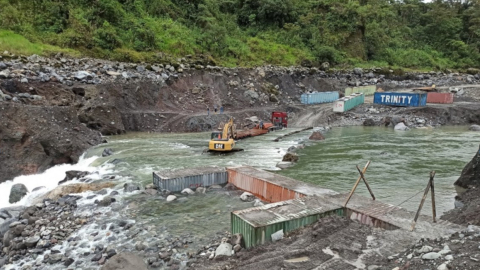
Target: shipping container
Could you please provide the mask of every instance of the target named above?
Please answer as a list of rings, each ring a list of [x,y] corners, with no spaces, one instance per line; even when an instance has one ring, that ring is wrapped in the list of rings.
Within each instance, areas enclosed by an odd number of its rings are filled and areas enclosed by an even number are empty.
[[[304,104],[312,104],[329,103],[334,101],[338,99],[339,97],[339,93],[337,92],[316,92],[312,93],[305,93],[301,95],[301,103]]]
[[[429,92],[427,95],[427,103],[436,103],[449,104],[453,103],[454,95],[453,93],[445,93]]]
[[[246,249],[272,241],[272,234],[283,229],[284,234],[316,222],[323,217],[333,215],[344,216],[344,208],[340,205],[330,203],[327,198],[313,196],[304,198],[279,202],[266,205],[232,212],[231,215],[231,230],[232,234],[241,233],[245,241]]]
[[[348,96],[341,98],[337,100],[333,103],[333,111],[336,112],[345,112],[350,110],[364,103],[364,94],[362,93],[355,93]]]
[[[374,95],[374,103],[377,104],[396,106],[410,106],[415,107],[426,106],[427,97],[427,93],[414,93],[392,92],[376,92]]]
[[[243,166],[241,167],[231,167],[227,168],[228,176],[228,182],[231,183],[240,189],[251,193],[265,201],[270,202],[278,202],[287,200],[300,198],[306,196],[314,195],[337,194],[337,192],[310,184],[306,183],[287,177],[268,172],[263,170],[247,166]]]
[[[160,190],[168,190],[172,192],[179,192],[186,188],[207,187],[216,184],[226,184],[228,180],[228,176],[225,167],[208,166],[207,167],[183,169],[170,170],[166,170],[155,172],[153,172],[153,184]]]
[[[376,91],[376,85],[369,85],[369,86],[351,87],[346,88],[345,91],[345,96],[347,96],[356,93],[363,93],[365,96],[370,95],[374,95],[374,94]]]

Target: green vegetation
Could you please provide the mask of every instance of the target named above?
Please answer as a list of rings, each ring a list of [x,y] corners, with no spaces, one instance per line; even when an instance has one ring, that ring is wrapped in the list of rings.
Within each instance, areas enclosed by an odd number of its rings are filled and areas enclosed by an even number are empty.
[[[204,55],[213,58],[217,64],[228,66],[252,66],[265,64],[286,65],[319,65],[323,62],[342,67],[355,65],[425,69],[466,68],[480,66],[480,0],[434,0],[430,4],[419,0],[176,0],[0,0],[0,49],[25,54],[44,54],[61,51],[71,54],[80,54],[126,61],[159,61],[167,56]]]

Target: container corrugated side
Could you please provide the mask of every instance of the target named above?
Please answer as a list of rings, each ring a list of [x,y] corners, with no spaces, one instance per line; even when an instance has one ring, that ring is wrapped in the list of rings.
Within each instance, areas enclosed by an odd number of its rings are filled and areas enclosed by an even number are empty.
[[[347,101],[345,102],[344,111],[347,111],[352,109],[364,103],[364,94],[362,93],[357,93],[349,96]]]
[[[251,193],[265,201],[270,202],[277,202],[304,197],[305,195],[289,189],[252,176],[246,175],[231,169],[227,169],[228,177],[228,182],[233,184],[238,188]]]
[[[374,103],[377,104],[387,105],[394,106],[408,106],[415,107],[426,106],[427,94],[425,93],[413,93],[391,92],[376,92],[374,95]]]
[[[155,173],[153,173],[153,182],[155,186],[159,189],[163,189],[168,190],[174,192],[179,192],[186,188],[190,188],[205,187],[210,186],[216,184],[225,184],[229,181],[227,179],[228,175],[226,171],[222,172],[215,172],[196,175],[186,176],[174,178],[167,179],[163,179]]]
[[[362,93],[365,95],[373,95],[376,91],[376,85],[369,85],[369,86],[351,87],[346,88],[345,91],[345,96],[347,96],[356,93]]]
[[[314,223],[324,217],[333,215],[344,216],[345,212],[343,208],[337,209],[317,214],[314,214],[298,218],[294,218],[289,220],[285,220],[264,226],[255,227],[247,221],[243,219],[234,212],[231,213],[231,234],[239,233],[242,234],[244,239],[246,248],[249,248],[267,243],[272,241],[271,235],[278,231],[283,230],[285,234]]]
[[[336,90],[335,92],[323,92],[305,93],[301,95],[301,103],[304,104],[312,104],[329,103],[334,101],[338,99],[339,98],[339,94]]]
[[[427,103],[434,103],[449,104],[453,103],[454,95],[453,93],[442,93],[430,92],[428,93],[427,94]]]

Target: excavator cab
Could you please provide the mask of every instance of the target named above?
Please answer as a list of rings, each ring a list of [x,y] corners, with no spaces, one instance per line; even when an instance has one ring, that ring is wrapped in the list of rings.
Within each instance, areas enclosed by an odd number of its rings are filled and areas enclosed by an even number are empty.
[[[211,140],[221,140],[222,138],[222,132],[218,131],[213,131],[215,132],[212,132],[211,136]]]
[[[211,134],[211,138],[209,144],[209,151],[218,151],[223,152],[232,151],[235,145],[235,141],[234,141],[233,137],[235,137],[236,132],[234,128],[233,121],[233,119],[230,119],[230,121],[226,123],[223,127],[223,131],[213,131]]]

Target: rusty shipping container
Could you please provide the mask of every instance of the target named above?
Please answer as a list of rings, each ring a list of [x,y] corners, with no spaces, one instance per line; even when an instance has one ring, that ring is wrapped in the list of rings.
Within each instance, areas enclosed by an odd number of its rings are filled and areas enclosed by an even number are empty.
[[[344,209],[339,205],[329,203],[328,198],[316,197],[307,197],[299,199],[290,200],[242,210],[235,211],[231,213],[231,230],[232,234],[241,233],[245,241],[246,248],[248,248],[266,243],[272,241],[272,234],[281,230],[285,233],[295,230],[316,222],[323,217],[333,215],[344,216]]]
[[[227,173],[224,167],[207,166],[206,167],[171,170],[165,170],[157,172],[153,172],[153,184],[160,190],[168,190],[174,192],[179,192],[186,188],[207,187],[216,184],[227,184]]]
[[[287,200],[300,198],[306,196],[314,195],[337,194],[332,190],[323,188],[287,177],[269,172],[259,169],[247,166],[241,167],[231,167],[227,168],[228,178],[228,182],[233,184],[238,188],[251,193],[265,201],[270,202],[278,202]]]
[[[449,104],[453,103],[454,95],[453,93],[444,93],[430,92],[428,93],[427,94],[427,103],[436,103]]]

